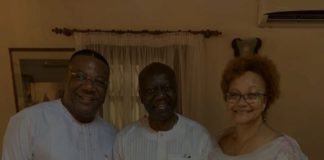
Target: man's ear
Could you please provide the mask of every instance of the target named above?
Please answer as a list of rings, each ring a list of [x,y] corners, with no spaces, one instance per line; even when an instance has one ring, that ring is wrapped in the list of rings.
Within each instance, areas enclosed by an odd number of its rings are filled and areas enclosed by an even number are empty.
[[[143,104],[144,98],[143,100],[144,97],[143,92],[140,88],[138,89],[139,97],[140,99]]]

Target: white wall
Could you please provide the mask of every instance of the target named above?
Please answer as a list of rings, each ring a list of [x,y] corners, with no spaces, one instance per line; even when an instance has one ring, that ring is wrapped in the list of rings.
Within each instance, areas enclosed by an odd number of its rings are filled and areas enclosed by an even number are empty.
[[[195,118],[206,126],[215,135],[229,124],[224,105],[219,85],[221,74],[225,64],[232,56],[233,51],[230,47],[231,39],[238,37],[244,38],[258,36],[264,41],[260,53],[268,56],[273,59],[281,73],[281,79],[282,93],[281,97],[271,109],[268,117],[271,124],[276,128],[296,138],[305,152],[309,155],[310,159],[320,159],[322,154],[320,148],[324,148],[324,130],[321,126],[324,120],[320,114],[324,112],[324,104],[322,100],[324,88],[324,75],[321,70],[324,66],[324,47],[322,37],[324,37],[324,29],[303,28],[305,29],[287,28],[260,29],[256,27],[257,9],[257,0],[229,0],[225,1],[217,0],[157,0],[153,1],[147,0],[94,0],[90,1],[82,0],[75,1],[57,0],[53,1],[47,0],[2,0],[0,7],[0,72],[2,78],[0,82],[0,104],[1,108],[0,117],[0,137],[2,137],[9,117],[15,113],[14,95],[8,49],[10,47],[73,47],[73,38],[57,35],[50,31],[53,27],[115,29],[129,29],[138,30],[145,29],[176,30],[181,29],[186,30],[217,29],[223,32],[222,36],[210,39],[206,41],[208,61],[206,64],[208,68],[208,106],[197,106],[197,114]]]

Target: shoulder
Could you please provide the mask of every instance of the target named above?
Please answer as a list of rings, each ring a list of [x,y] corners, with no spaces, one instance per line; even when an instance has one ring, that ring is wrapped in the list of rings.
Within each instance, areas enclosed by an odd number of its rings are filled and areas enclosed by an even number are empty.
[[[281,148],[286,149],[290,149],[299,148],[299,145],[295,139],[287,135],[281,135],[283,136],[278,137],[278,146],[279,144]]]
[[[211,136],[209,132],[204,126],[193,120],[189,118],[185,117],[181,115],[177,115],[179,116],[179,126],[174,130],[178,130],[177,138],[181,139],[187,143],[184,144],[191,144],[199,153],[202,157],[206,157],[207,158],[208,156],[212,151],[214,147],[214,143]]]
[[[27,121],[25,122],[32,121],[38,121],[45,117],[44,114],[47,115],[55,114],[55,110],[57,110],[57,106],[60,104],[59,100],[55,100],[53,101],[45,102],[34,105],[24,109],[13,116],[11,117],[11,121]]]
[[[212,137],[209,132],[204,126],[193,120],[189,118],[179,115],[179,123],[175,130],[182,136],[187,137],[193,137],[193,141],[201,141],[198,143],[208,143],[212,144],[213,142]]]
[[[299,145],[295,139],[287,135],[283,135],[279,137],[278,138],[278,144],[280,147],[281,148],[284,150],[286,149],[287,150],[295,149],[297,148],[298,150],[299,146]]]
[[[278,159],[291,159],[302,160],[306,160],[307,158],[303,152],[302,151],[299,145],[295,139],[287,135],[283,135],[279,137],[275,140],[276,142],[277,140],[276,145],[278,147],[279,151],[278,155]]]
[[[143,126],[142,125],[139,120],[134,122],[133,122],[120,130],[117,134],[116,137],[116,143],[121,144],[128,145],[126,144],[130,141],[138,140],[142,138],[140,137],[143,135],[149,135],[149,130],[147,129]]]
[[[109,123],[102,119],[103,118],[98,117],[96,122],[99,128],[107,135],[109,135],[115,137],[117,133],[117,130]]]
[[[180,125],[181,125],[187,129],[194,131],[205,133],[207,134],[208,132],[208,130],[202,125],[196,121],[193,120],[187,117],[183,116],[179,114],[178,113],[179,121]]]
[[[123,128],[118,132],[118,136],[124,136],[132,134],[138,132],[139,130],[143,130],[144,126],[142,126],[140,120],[133,122],[129,124]]]
[[[41,103],[24,109],[13,116],[11,117],[7,126],[7,130],[8,134],[20,134],[22,130],[25,133],[29,133],[30,135],[34,135],[34,136],[40,133],[40,131],[45,130],[48,128],[48,121],[50,117],[54,117],[57,112],[56,113],[54,109],[58,107],[52,107],[57,105],[55,101],[50,101],[52,102]]]

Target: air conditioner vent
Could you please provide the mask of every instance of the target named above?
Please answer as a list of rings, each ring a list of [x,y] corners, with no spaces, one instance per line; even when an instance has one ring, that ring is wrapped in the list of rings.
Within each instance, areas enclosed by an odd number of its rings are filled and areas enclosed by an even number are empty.
[[[320,28],[324,28],[324,0],[291,0],[293,1],[287,0],[259,0],[258,13],[258,18],[257,22],[259,27],[270,27],[268,28],[277,27],[303,27]]]
[[[323,10],[319,10],[315,11],[313,10],[311,11],[293,11],[277,12],[269,13],[265,14],[268,15],[268,22],[278,22],[282,21],[289,22],[324,22],[324,12]]]

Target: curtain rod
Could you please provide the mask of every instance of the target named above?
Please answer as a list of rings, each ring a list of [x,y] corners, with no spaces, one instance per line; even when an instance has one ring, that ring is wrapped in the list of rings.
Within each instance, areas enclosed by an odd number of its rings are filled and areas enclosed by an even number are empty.
[[[200,34],[204,35],[205,38],[209,38],[213,36],[218,36],[222,34],[222,33],[216,30],[205,30],[195,31],[189,30],[185,31],[181,30],[174,31],[164,30],[109,30],[91,29],[77,29],[63,28],[59,28],[55,27],[57,28],[52,29],[52,33],[53,32],[57,34],[62,34],[66,36],[70,36],[73,35],[74,32],[80,32],[84,33],[91,32],[101,32],[112,33],[123,34],[127,33],[136,34],[147,34],[158,35],[168,33],[177,33],[181,32],[183,33]]]

